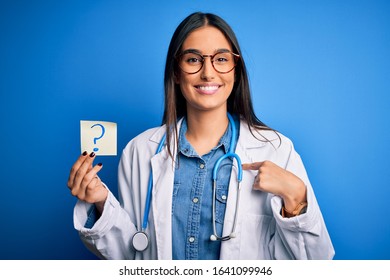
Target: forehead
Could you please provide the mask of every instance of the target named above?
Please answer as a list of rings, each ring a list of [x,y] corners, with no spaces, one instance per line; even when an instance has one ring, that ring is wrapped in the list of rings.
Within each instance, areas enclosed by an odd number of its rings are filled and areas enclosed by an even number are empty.
[[[182,46],[182,50],[191,49],[195,49],[200,51],[204,53],[214,52],[215,50],[222,49],[227,49],[231,50],[231,45],[225,36],[218,28],[210,26],[205,26],[195,30],[188,35],[184,42]]]

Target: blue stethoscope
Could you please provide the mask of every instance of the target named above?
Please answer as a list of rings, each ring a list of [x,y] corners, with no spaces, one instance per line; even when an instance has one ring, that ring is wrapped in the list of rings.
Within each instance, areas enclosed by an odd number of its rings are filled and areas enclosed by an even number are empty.
[[[235,123],[231,115],[228,113],[228,117],[231,128],[231,142],[230,146],[229,151],[218,159],[214,166],[212,175],[213,181],[213,200],[212,209],[213,229],[213,233],[210,237],[210,240],[215,241],[219,240],[224,241],[230,240],[232,238],[236,237],[235,231],[239,206],[240,196],[240,191],[241,187],[240,184],[242,180],[242,172],[243,174],[240,158],[234,151],[236,145],[237,131]],[[236,159],[238,171],[237,174],[238,188],[236,202],[236,208],[235,212],[233,225],[232,230],[230,234],[225,236],[218,236],[216,228],[215,215],[216,217],[216,188],[217,174],[223,160],[229,157]],[[151,200],[152,196],[153,180],[152,172],[150,172],[149,180],[143,219],[142,228],[133,235],[132,242],[133,248],[137,251],[142,252],[148,247],[149,243],[149,238],[146,231],[150,209]],[[156,154],[160,153],[165,143],[166,137],[165,133],[159,144],[157,149]]]

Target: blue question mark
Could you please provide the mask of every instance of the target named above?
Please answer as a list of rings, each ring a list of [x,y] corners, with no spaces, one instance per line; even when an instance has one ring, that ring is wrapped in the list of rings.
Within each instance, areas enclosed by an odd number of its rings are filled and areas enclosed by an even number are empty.
[[[95,137],[94,140],[94,145],[96,145],[97,140],[101,139],[104,135],[105,133],[105,129],[103,125],[99,124],[95,124],[92,126],[90,127],[92,128],[96,126],[100,126],[102,130],[102,132],[100,136],[99,137]],[[96,147],[92,150],[95,152],[96,152],[100,149]]]

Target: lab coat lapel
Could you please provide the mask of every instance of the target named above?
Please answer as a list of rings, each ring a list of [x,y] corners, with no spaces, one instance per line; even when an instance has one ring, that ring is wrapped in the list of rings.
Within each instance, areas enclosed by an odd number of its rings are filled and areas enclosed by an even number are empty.
[[[240,158],[242,163],[251,163],[255,161],[252,155],[253,154],[260,149],[264,147],[265,143],[253,137],[247,126],[246,122],[241,120],[240,125],[240,133],[235,152]],[[225,216],[225,220],[228,224],[233,223],[236,208],[237,192],[238,188],[237,181],[237,172],[238,168],[237,163],[234,159],[234,168],[232,168],[232,172],[230,178],[229,190],[228,194],[229,196],[226,209]],[[247,176],[249,171],[243,171],[243,176],[241,184],[241,192],[243,192],[243,189],[251,188],[253,184],[253,176]],[[224,227],[224,233],[230,233],[232,227]],[[244,207],[244,203],[240,203],[240,207],[239,212],[241,212]]]
[[[241,232],[242,218],[245,214],[248,201],[248,193],[252,192],[253,178],[247,171],[243,171],[243,177],[240,186],[240,194],[239,207],[237,215],[237,222],[235,231],[236,237],[231,239],[227,242],[222,242],[220,255],[220,259],[239,259],[239,254],[242,241],[241,238]],[[250,163],[254,162],[251,153],[255,150],[261,149],[265,144],[253,137],[248,128],[246,122],[240,121],[240,135],[236,147],[236,153],[240,158],[242,163]],[[223,232],[223,236],[229,235],[232,231],[236,209],[237,197],[238,192],[237,175],[238,166],[236,161],[234,161],[234,167],[231,174],[228,194],[228,198],[225,213]]]
[[[174,177],[174,168],[173,163],[165,148],[163,151],[153,157],[151,161],[153,176],[153,189],[152,198],[153,216],[156,233],[156,238],[158,259],[172,259],[172,251],[171,214],[172,196]]]
[[[153,177],[152,207],[153,211],[153,217],[156,235],[157,251],[157,255],[158,259],[172,259],[172,215],[171,211],[173,187],[174,183],[174,163],[168,153],[166,145],[160,153],[152,157],[151,161],[151,165]],[[165,125],[160,130],[151,137],[150,141],[157,142],[158,144],[165,132]],[[178,130],[180,127],[182,120],[178,121]],[[171,146],[174,155],[175,154],[174,145]]]

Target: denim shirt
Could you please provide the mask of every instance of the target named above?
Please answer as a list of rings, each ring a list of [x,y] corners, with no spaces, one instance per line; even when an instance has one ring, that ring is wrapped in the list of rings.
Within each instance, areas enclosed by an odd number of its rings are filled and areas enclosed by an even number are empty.
[[[173,259],[219,259],[221,243],[221,241],[211,241],[210,236],[213,232],[212,210],[213,190],[212,172],[216,161],[229,150],[231,139],[231,127],[230,122],[227,130],[221,138],[217,146],[208,153],[202,156],[198,155],[185,136],[187,129],[187,122],[184,118],[179,134],[179,140],[177,160],[177,166],[175,171],[172,204],[172,255]],[[216,227],[217,233],[220,237],[222,233],[231,169],[233,164],[232,159],[228,158],[221,163],[217,178],[216,221]]]

